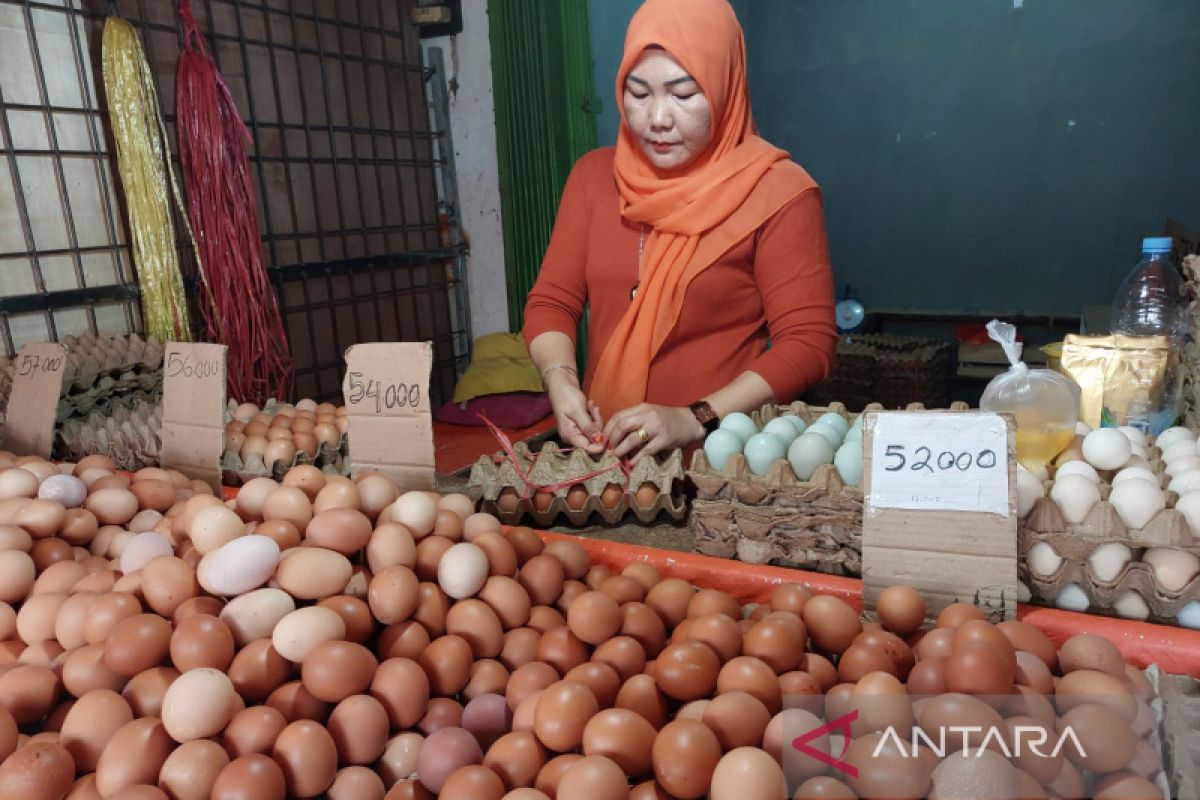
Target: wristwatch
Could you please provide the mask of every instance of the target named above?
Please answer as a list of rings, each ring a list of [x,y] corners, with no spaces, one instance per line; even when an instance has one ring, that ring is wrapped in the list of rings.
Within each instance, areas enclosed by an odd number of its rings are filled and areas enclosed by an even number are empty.
[[[689,408],[693,414],[703,427],[706,434],[710,434],[719,427],[720,421],[717,415],[707,401],[700,400],[691,404]]]

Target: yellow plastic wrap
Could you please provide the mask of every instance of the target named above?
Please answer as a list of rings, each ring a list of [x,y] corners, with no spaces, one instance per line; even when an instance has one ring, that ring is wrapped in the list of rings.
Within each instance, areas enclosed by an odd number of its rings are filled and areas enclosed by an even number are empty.
[[[157,96],[153,76],[134,28],[121,17],[110,16],[106,20],[103,32],[103,74],[120,175],[129,217],[132,251],[139,282],[146,333],[165,341],[187,341],[191,339],[187,305],[176,246],[176,237],[167,190],[168,179],[190,239],[191,234],[173,172],[168,161],[167,133]]]

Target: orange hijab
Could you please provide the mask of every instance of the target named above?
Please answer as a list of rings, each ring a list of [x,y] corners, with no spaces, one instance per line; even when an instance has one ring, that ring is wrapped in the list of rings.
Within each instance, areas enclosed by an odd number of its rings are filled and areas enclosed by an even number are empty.
[[[616,412],[645,401],[651,362],[677,322],[691,281],[798,195],[815,185],[809,175],[788,159],[788,154],[755,135],[747,87],[745,46],[741,28],[727,0],[646,0],[629,24],[616,86],[618,108],[623,108],[624,81],[645,49],[655,44],[669,53],[699,84],[713,111],[713,136],[708,148],[681,172],[664,173],[652,167],[623,117],[615,152],[614,170],[623,218],[651,227],[645,242],[640,284],[631,305],[604,348],[591,381],[591,394],[606,419]],[[678,397],[678,406],[695,401],[697,397]]]

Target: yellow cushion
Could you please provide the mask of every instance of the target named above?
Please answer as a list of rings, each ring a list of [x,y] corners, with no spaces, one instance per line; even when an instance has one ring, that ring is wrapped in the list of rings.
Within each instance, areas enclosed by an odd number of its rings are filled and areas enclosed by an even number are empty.
[[[542,392],[543,388],[538,372],[528,353],[522,337],[519,333],[495,333],[475,340],[473,358],[456,385],[453,399],[454,403],[463,403],[480,396],[521,391]]]

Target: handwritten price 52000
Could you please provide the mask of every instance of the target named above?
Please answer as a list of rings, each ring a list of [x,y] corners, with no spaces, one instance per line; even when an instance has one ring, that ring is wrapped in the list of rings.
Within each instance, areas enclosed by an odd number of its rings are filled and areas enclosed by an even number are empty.
[[[931,473],[956,471],[965,472],[973,468],[986,470],[996,467],[999,462],[997,454],[992,449],[985,449],[976,454],[966,451],[959,452],[945,451],[936,454],[928,447],[922,446],[915,449],[910,456],[904,445],[888,445],[885,452],[885,458],[891,461],[883,466],[886,472],[900,472],[906,470],[916,472],[927,471]]]
[[[363,373],[352,371],[348,373],[350,393],[347,398],[348,404],[355,405],[371,400],[375,400],[376,414],[386,410],[409,407],[416,408],[420,402],[421,396],[420,384],[407,384],[401,383],[384,385],[374,379],[363,380]]]

